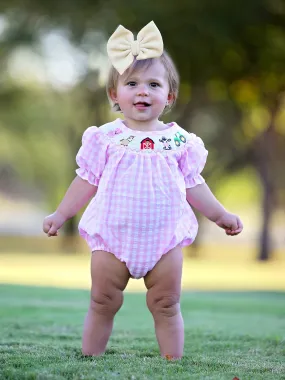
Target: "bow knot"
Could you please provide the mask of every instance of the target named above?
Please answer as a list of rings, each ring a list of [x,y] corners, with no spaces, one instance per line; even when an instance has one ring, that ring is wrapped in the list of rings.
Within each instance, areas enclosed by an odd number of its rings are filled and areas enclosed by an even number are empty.
[[[140,52],[140,47],[139,42],[138,40],[134,40],[131,44],[131,49],[133,56],[138,56]]]
[[[112,64],[121,75],[131,66],[136,56],[136,60],[142,60],[150,58],[156,58],[161,56],[163,52],[163,41],[159,30],[153,21],[152,21],[140,30],[137,36],[137,40],[134,39],[134,34],[121,25],[114,32],[109,39],[107,45],[107,52]]]

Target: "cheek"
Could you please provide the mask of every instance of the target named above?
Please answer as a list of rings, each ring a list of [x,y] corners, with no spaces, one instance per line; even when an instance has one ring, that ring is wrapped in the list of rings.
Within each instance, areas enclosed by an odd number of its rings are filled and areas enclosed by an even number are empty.
[[[157,103],[165,105],[166,101],[167,103],[167,98],[168,94],[165,94],[167,93],[160,91],[162,92],[157,93],[156,95]]]
[[[118,101],[125,102],[130,96],[126,90],[123,89],[119,91],[118,94]]]

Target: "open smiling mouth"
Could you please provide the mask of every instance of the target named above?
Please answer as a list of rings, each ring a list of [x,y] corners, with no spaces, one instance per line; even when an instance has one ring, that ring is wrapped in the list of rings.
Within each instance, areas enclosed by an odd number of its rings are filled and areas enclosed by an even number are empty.
[[[152,105],[146,102],[138,102],[133,104],[135,105],[133,106],[140,107],[148,107]]]

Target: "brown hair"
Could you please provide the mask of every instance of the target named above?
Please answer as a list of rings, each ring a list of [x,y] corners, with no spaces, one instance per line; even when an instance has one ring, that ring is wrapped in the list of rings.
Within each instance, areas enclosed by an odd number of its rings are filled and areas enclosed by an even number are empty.
[[[168,112],[174,105],[176,101],[178,95],[179,85],[179,76],[176,68],[174,63],[169,55],[164,51],[159,58],[150,58],[143,60],[139,60],[135,59],[131,66],[127,69],[126,73],[128,78],[133,73],[142,69],[146,69],[152,65],[155,59],[159,59],[165,68],[166,69],[169,87],[169,93],[173,94],[173,99],[172,103],[166,106],[163,113]],[[121,111],[118,103],[114,103],[110,96],[110,91],[117,88],[117,86],[120,75],[116,69],[112,66],[109,71],[106,87],[107,95],[113,110],[116,111]]]

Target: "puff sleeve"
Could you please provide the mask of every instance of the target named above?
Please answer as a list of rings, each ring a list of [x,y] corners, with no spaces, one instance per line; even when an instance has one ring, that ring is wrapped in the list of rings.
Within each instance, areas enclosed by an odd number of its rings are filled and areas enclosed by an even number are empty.
[[[201,184],[205,182],[204,178],[200,174],[204,168],[206,161],[208,153],[204,146],[202,139],[198,137],[194,134],[190,134],[190,138],[185,147],[185,149],[182,153],[179,163],[180,170],[181,170],[184,177],[186,188],[194,187],[199,184]]]
[[[79,167],[76,171],[77,175],[83,179],[88,181],[92,185],[98,186],[101,177],[106,163],[107,153],[108,144],[105,138],[103,133],[96,127],[89,127],[84,133],[82,139],[82,145],[79,150],[76,157],[76,162]]]

